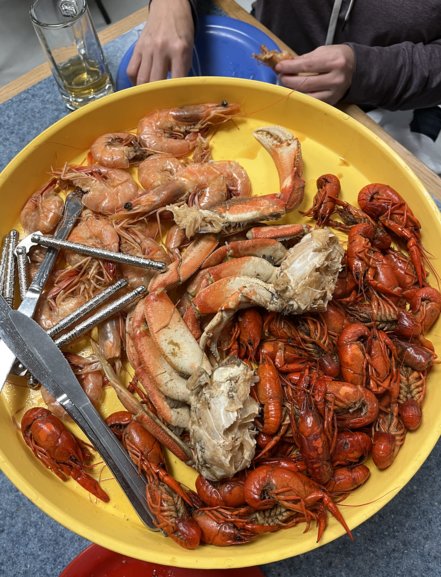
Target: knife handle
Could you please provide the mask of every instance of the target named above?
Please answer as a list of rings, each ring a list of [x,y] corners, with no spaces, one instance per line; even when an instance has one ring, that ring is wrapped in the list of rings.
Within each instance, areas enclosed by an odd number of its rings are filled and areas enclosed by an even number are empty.
[[[153,530],[157,530],[153,522],[153,517],[148,507],[146,499],[146,479],[141,476],[125,450],[112,432],[102,419],[95,407],[88,400],[80,406],[73,404],[71,400],[66,398],[65,402],[61,401],[62,405],[86,435],[110,469],[131,503],[144,523]]]

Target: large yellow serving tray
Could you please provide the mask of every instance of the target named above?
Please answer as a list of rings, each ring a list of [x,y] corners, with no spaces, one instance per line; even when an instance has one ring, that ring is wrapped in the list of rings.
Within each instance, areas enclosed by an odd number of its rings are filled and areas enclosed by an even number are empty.
[[[28,197],[47,180],[50,169],[62,167],[65,162],[81,160],[93,140],[102,133],[134,129],[142,116],[156,109],[205,102],[235,101],[241,103],[242,115],[218,130],[211,141],[214,159],[234,159],[243,164],[250,174],[255,194],[278,192],[278,180],[273,162],[251,134],[255,128],[270,124],[282,125],[294,132],[301,141],[305,165],[306,193],[301,209],[310,208],[317,177],[325,173],[334,173],[341,179],[343,199],[356,204],[357,191],[368,182],[387,182],[402,194],[423,224],[423,242],[432,257],[433,268],[441,275],[438,256],[441,243],[441,224],[438,209],[419,181],[404,162],[376,136],[350,117],[336,109],[306,96],[270,84],[238,79],[212,77],[169,80],[141,86],[114,94],[73,113],[53,125],[32,141],[6,168],[0,178],[1,203],[0,234],[4,234],[18,224],[19,211]],[[103,485],[112,498],[109,504],[98,503],[73,481],[63,483],[37,461],[23,442],[16,423],[25,408],[42,402],[38,392],[9,384],[5,388],[0,401],[0,464],[4,472],[22,493],[49,515],[66,527],[87,539],[109,549],[135,558],[171,566],[201,568],[233,568],[269,563],[304,553],[317,547],[315,527],[305,534],[303,526],[264,536],[246,546],[221,548],[202,546],[194,551],[184,550],[169,539],[144,527],[106,468],[101,471]],[[430,375],[422,425],[417,432],[408,434],[404,445],[392,467],[380,473],[369,461],[372,474],[367,484],[352,494],[344,503],[358,506],[341,508],[349,526],[354,528],[377,512],[411,479],[432,450],[441,433],[441,388],[436,386],[440,370],[436,364]],[[344,534],[340,525],[331,517],[320,546]],[[194,476],[191,470],[172,459],[174,474],[190,484]],[[105,416],[119,406],[109,389],[102,411]],[[441,342],[439,329],[436,324],[429,337],[439,351]],[[304,220],[296,210],[284,220],[298,222]]]

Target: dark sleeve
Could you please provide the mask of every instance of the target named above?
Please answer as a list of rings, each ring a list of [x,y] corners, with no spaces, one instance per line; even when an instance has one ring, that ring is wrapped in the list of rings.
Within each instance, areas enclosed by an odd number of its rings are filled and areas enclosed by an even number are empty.
[[[188,0],[192,10],[193,19],[195,23],[195,26],[197,23],[198,4],[198,0]],[[148,0],[147,5],[149,9],[149,7],[153,0]]]
[[[371,47],[355,43],[346,43],[354,49],[356,60],[356,65],[351,87],[345,97],[345,101],[361,106],[380,107],[391,110],[401,110],[430,107],[441,104],[441,40],[437,40],[428,44],[405,42],[386,47]]]

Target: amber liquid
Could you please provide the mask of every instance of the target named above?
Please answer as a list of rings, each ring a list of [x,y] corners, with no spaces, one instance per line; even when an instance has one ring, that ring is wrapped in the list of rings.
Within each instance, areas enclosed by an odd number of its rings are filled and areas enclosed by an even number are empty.
[[[113,92],[113,88],[111,78],[107,72],[100,69],[93,60],[82,59],[79,57],[75,57],[58,67],[58,75],[63,93],[63,97],[69,107],[76,108],[92,100]]]

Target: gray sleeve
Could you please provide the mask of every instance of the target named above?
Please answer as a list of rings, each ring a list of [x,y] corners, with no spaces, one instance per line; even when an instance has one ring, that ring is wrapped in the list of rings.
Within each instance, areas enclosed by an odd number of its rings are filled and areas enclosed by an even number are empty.
[[[380,107],[391,110],[401,110],[430,107],[441,104],[441,39],[428,44],[405,42],[386,47],[371,47],[355,43],[346,43],[354,49],[356,60],[356,65],[351,87],[345,97],[344,101],[366,107]]]

